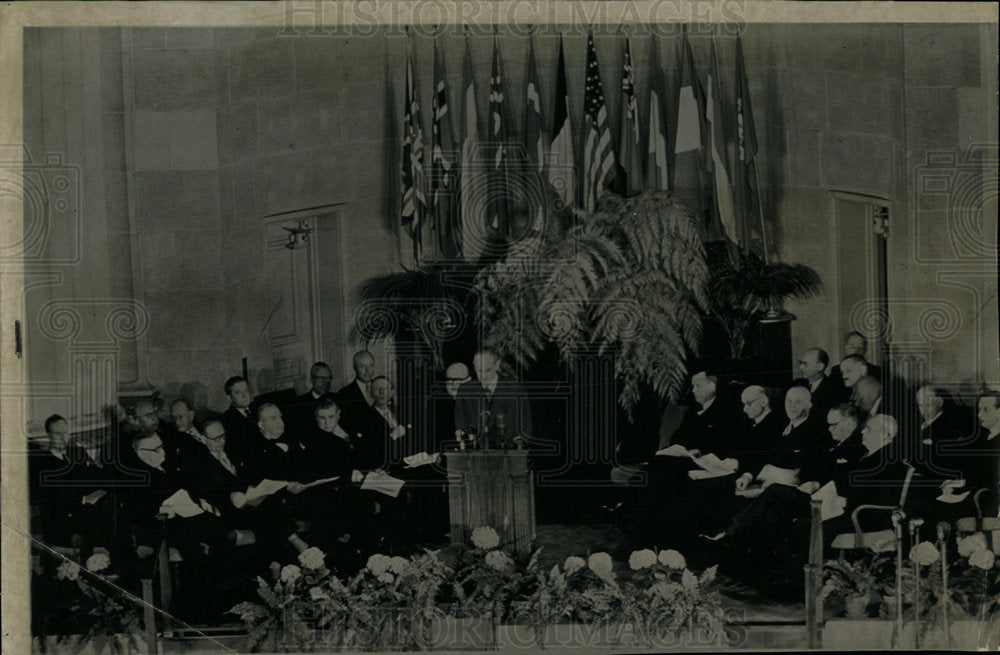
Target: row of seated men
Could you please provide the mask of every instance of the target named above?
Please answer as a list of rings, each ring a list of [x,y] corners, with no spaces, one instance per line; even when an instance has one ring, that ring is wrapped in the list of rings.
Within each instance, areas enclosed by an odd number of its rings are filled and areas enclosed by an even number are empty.
[[[124,559],[150,557],[162,533],[188,571],[217,578],[242,555],[244,579],[271,561],[287,561],[312,544],[334,555],[327,563],[344,571],[376,548],[406,547],[421,538],[444,537],[448,525],[442,461],[436,455],[461,424],[469,432],[483,431],[490,416],[508,411],[517,433],[530,434],[530,408],[514,383],[497,375],[497,354],[485,349],[472,358],[478,378],[474,380],[463,363],[448,366],[444,393],[427,401],[434,429],[424,436],[396,416],[391,402],[392,386],[387,377],[374,375],[374,357],[364,350],[353,357],[356,379],[336,393],[331,393],[332,370],[320,361],[310,369],[310,390],[284,406],[252,403],[248,382],[238,375],[228,379],[223,387],[231,405],[222,413],[197,420],[189,402],[180,398],[169,405],[171,422],[162,422],[155,402],[142,400],[134,407],[131,426],[118,426],[120,439],[107,441],[101,456],[70,441],[68,421],[56,415],[46,420],[47,445],[31,445],[30,467],[33,531],[47,544],[110,547]],[[396,496],[363,488],[362,482],[383,472],[406,482]],[[283,488],[271,494],[258,495],[265,480],[287,482]],[[406,464],[403,457],[423,452],[422,459]]]
[[[716,558],[718,553],[707,542],[724,542],[742,551],[773,548],[791,527],[809,516],[810,496],[831,481],[845,504],[842,513],[823,522],[827,546],[837,534],[853,532],[850,513],[861,505],[899,506],[910,468],[905,510],[930,525],[978,514],[996,517],[1000,462],[1000,393],[987,391],[977,398],[978,419],[974,425],[959,406],[950,402],[942,390],[927,385],[916,390],[916,403],[921,419],[917,430],[901,435],[900,422],[883,403],[881,382],[870,374],[875,368],[850,356],[840,364],[842,382],[827,372],[829,360],[824,350],[810,349],[802,355],[799,367],[804,376],[782,393],[783,405],[774,407],[765,388],[750,385],[741,390],[739,406],[720,395],[719,378],[710,371],[700,371],[690,378],[697,409],[687,412],[672,437],[670,448],[658,451],[645,471],[646,482],[632,516],[630,546],[667,544]],[[691,457],[711,454],[728,463],[713,474],[705,473]],[[889,528],[888,514],[862,517],[862,530]]]

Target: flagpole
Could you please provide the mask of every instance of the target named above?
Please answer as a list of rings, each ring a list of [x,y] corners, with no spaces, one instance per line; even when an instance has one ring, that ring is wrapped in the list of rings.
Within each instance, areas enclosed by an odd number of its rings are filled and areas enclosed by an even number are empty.
[[[756,192],[761,222],[762,248],[764,263],[768,265],[768,250],[765,223],[764,210],[760,192],[761,186],[759,180],[759,172],[755,164],[754,168],[756,187]]]

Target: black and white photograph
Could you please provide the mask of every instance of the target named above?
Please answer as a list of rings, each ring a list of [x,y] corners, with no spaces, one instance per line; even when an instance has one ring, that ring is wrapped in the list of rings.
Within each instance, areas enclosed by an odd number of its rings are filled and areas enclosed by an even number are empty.
[[[15,2],[0,7],[0,414],[2,421],[2,652],[88,655],[349,652],[628,652],[1000,649],[1000,327],[998,319],[998,9],[996,4],[715,1],[303,2]]]

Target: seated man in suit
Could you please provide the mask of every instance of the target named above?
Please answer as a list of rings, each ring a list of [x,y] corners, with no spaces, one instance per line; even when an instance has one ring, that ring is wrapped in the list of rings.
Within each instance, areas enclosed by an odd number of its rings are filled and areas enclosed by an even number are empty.
[[[882,387],[879,381],[870,375],[866,375],[858,380],[854,386],[852,397],[852,402],[864,416],[865,418],[873,416],[880,413],[884,413],[882,406]]]
[[[501,361],[497,352],[489,346],[481,349],[473,356],[473,365],[478,379],[469,381],[460,386],[456,398],[455,425],[473,438],[475,448],[496,448],[511,447],[516,441],[530,441],[532,434],[532,417],[529,399],[523,388],[515,379],[499,375]]]
[[[402,452],[401,441],[407,433],[407,426],[398,420],[390,404],[392,396],[392,385],[386,376],[377,376],[371,380],[370,386],[373,402],[371,406],[366,408],[354,424],[358,430],[354,443],[357,464],[360,470],[365,471],[380,469],[388,471],[400,463]]]
[[[353,435],[357,433],[356,424],[366,415],[366,411],[372,404],[373,398],[370,386],[375,373],[375,358],[368,350],[354,352],[352,363],[355,374],[355,379],[336,393],[342,414],[341,423],[345,430]]]
[[[881,370],[878,366],[867,361],[866,356],[868,345],[867,338],[859,332],[851,331],[846,334],[842,350],[843,354],[841,360],[851,357],[855,357],[866,365],[867,369],[865,373],[881,380]],[[839,382],[841,386],[848,386],[844,379],[842,365],[831,367],[829,375],[835,382]]]
[[[50,545],[85,548],[108,543],[103,541],[110,534],[110,500],[106,497],[111,486],[106,474],[109,467],[99,467],[81,447],[71,441],[68,420],[57,414],[53,414],[45,420],[46,440],[44,445],[28,442],[29,495],[32,533]]]
[[[829,364],[829,357],[825,350],[818,348],[810,348],[805,351],[799,359],[798,368],[803,377],[796,380],[791,384],[809,388],[811,394],[813,409],[817,414],[823,414],[836,404],[848,401],[847,394],[841,380],[833,379],[825,374]]]
[[[330,389],[333,377],[332,370],[325,362],[320,361],[313,364],[310,369],[310,382],[311,386],[309,390],[295,399],[294,410],[290,411],[289,421],[296,434],[311,430],[314,422],[313,413],[316,407],[330,397]]]
[[[258,431],[254,414],[250,408],[251,396],[247,380],[241,376],[232,376],[225,381],[224,390],[230,401],[230,405],[222,415],[222,419],[227,435],[227,452],[231,458],[242,459],[245,454],[240,452],[254,442]]]
[[[180,398],[173,401],[170,406],[170,410],[173,423],[174,431],[200,441],[203,436],[194,424],[195,412],[186,399]]]
[[[872,367],[860,355],[849,355],[842,360],[840,367],[844,387],[852,394],[859,380],[864,377],[868,376],[872,376]]]

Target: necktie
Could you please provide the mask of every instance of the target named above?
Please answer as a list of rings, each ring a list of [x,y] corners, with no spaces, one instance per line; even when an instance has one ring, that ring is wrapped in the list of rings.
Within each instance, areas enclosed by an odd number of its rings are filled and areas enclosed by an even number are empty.
[[[221,451],[216,454],[217,459],[231,474],[236,475],[236,471],[234,466],[229,459],[224,451]]]
[[[792,431],[793,427],[792,423],[790,422],[783,432],[783,436],[787,436],[790,435],[791,431]]]

